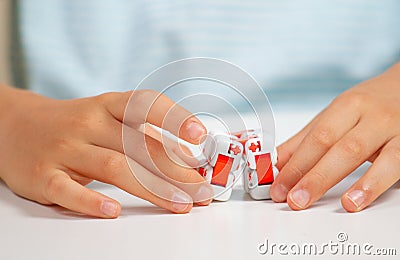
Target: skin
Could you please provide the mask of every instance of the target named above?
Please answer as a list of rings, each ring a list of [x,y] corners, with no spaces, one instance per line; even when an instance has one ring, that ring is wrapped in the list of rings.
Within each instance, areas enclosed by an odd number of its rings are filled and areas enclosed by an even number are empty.
[[[343,208],[349,212],[356,212],[364,209],[374,201],[400,179],[400,63],[392,67],[383,74],[362,83],[341,94],[324,110],[318,115],[300,132],[278,147],[279,162],[277,166],[281,171],[271,188],[271,197],[276,202],[286,202],[294,210],[302,210],[309,207],[323,196],[326,192],[366,161],[371,161],[372,165],[364,175],[345,192],[341,198]]]
[[[196,144],[207,131],[198,119],[168,98],[153,91],[145,90],[120,93],[109,93],[94,97],[68,100],[55,100],[26,91],[0,85],[0,161],[0,177],[16,194],[36,202],[47,205],[56,204],[71,210],[92,216],[103,218],[117,218],[121,211],[121,205],[115,200],[84,186],[94,180],[114,185],[129,193],[175,213],[188,213],[194,205],[209,205],[212,195],[211,188],[198,173],[186,165],[196,163],[188,150],[169,139],[164,139],[161,144],[161,135],[150,127],[143,126],[156,125],[189,142]],[[125,157],[122,136],[123,126],[125,139],[135,148],[134,153]],[[132,110],[124,125],[123,120],[126,106],[130,98],[134,105],[127,108]]]
[[[51,99],[28,92],[0,85],[0,176],[13,191],[21,196],[43,204],[57,204],[77,212],[104,218],[116,218],[122,209],[118,202],[83,186],[94,180],[110,183],[130,193],[176,213],[188,213],[194,204],[208,205],[212,196],[210,188],[196,172],[184,165],[193,166],[196,162],[188,150],[169,139],[164,138],[149,125],[155,125],[163,128],[191,143],[198,143],[205,132],[204,126],[187,111],[173,103],[170,99],[151,91],[118,93],[108,93],[95,97],[62,101]],[[281,171],[271,188],[271,197],[276,202],[286,202],[294,210],[306,209],[319,199],[331,188],[367,160],[373,163],[369,170],[342,196],[342,205],[349,212],[360,211],[369,205],[400,178],[400,111],[398,107],[400,99],[400,64],[396,64],[382,75],[360,84],[340,95],[302,130],[278,148],[279,161],[277,166]],[[124,135],[138,147],[126,160],[122,143],[122,125],[126,105],[131,95],[135,105],[129,118]]]

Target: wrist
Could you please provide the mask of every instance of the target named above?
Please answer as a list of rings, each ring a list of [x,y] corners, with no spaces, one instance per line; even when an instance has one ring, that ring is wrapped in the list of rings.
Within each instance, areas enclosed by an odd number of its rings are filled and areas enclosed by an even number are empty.
[[[30,109],[38,105],[43,104],[43,100],[50,100],[43,96],[34,93],[30,91],[20,89],[3,84],[0,83],[0,127],[3,120],[1,120],[21,113],[26,114]]]
[[[20,123],[24,123],[27,117],[32,117],[32,104],[39,103],[43,100],[33,97],[41,97],[29,91],[23,90],[0,83],[0,144],[2,144],[0,147],[0,178],[4,179],[4,175],[7,167],[6,168],[7,163],[5,153],[10,153],[13,149],[10,144],[14,142],[6,139],[15,139],[15,132],[20,131],[25,126]]]

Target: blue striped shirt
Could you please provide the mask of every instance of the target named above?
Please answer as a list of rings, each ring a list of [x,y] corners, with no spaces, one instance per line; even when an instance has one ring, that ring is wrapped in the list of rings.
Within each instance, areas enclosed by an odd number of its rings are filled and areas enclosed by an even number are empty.
[[[307,96],[324,95],[330,97],[359,82],[382,72],[400,58],[400,1],[392,0],[318,0],[252,0],[248,1],[228,0],[83,0],[18,0],[20,42],[24,55],[26,84],[31,90],[56,98],[70,98],[93,95],[109,91],[131,90],[152,70],[173,60],[197,56],[220,58],[236,63],[250,73],[266,90],[272,100],[298,100],[300,95]]]

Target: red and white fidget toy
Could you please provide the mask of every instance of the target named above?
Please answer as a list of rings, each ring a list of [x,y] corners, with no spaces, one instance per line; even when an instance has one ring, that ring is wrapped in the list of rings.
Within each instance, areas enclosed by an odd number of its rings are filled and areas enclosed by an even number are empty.
[[[277,151],[266,151],[262,145],[262,141],[259,134],[254,130],[246,130],[231,134],[210,132],[207,137],[203,147],[203,154],[205,158],[202,167],[198,167],[198,172],[212,185],[214,193],[214,200],[223,201],[229,200],[232,190],[233,185],[242,174],[244,190],[254,199],[257,200],[270,199],[270,188],[279,170],[274,166],[277,162]]]

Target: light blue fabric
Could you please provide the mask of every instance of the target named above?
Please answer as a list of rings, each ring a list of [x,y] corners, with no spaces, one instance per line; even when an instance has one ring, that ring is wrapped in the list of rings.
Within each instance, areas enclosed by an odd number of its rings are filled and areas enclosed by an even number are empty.
[[[203,56],[225,59],[237,64],[253,75],[266,90],[272,100],[286,99],[297,100],[302,96],[324,95],[329,98],[356,83],[382,72],[400,58],[400,0],[320,0],[256,0],[244,1],[222,0],[153,0],[19,0],[19,20],[21,43],[25,56],[27,84],[29,88],[39,93],[58,98],[69,98],[94,95],[103,92],[133,89],[145,75],[165,63],[186,57]]]

